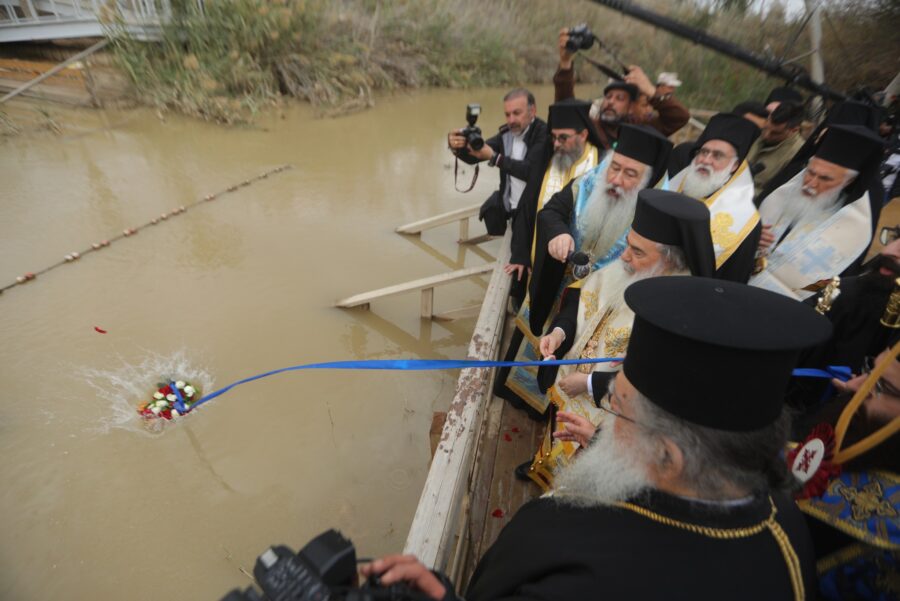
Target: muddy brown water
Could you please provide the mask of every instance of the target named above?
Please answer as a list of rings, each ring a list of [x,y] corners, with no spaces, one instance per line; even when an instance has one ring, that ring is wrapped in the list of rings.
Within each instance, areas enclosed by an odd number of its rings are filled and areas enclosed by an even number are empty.
[[[381,99],[372,110],[337,119],[316,119],[304,105],[264,115],[253,128],[227,128],[148,110],[109,112],[50,109],[62,133],[32,133],[0,141],[0,286],[163,213],[284,163],[294,168],[200,206],[0,295],[0,533],[0,598],[15,600],[78,599],[220,599],[230,588],[247,586],[256,556],[273,542],[298,547],[331,526],[353,539],[362,557],[401,550],[428,470],[430,416],[450,402],[458,372],[294,371],[243,385],[157,433],[146,432],[133,409],[163,376],[187,377],[208,391],[257,373],[300,363],[335,360],[464,357],[475,319],[436,323],[419,319],[417,293],[373,302],[371,312],[331,308],[337,298],[494,259],[499,240],[474,248],[456,245],[457,226],[443,226],[414,239],[393,233],[396,226],[483,200],[496,182],[496,172],[486,166],[472,194],[455,193],[445,131],[464,124],[465,103],[480,100],[486,131],[502,123],[501,90],[429,91]],[[436,289],[437,312],[481,302],[487,276]],[[31,105],[9,107],[10,117],[37,114]],[[552,91],[541,87],[537,98],[544,114]]]

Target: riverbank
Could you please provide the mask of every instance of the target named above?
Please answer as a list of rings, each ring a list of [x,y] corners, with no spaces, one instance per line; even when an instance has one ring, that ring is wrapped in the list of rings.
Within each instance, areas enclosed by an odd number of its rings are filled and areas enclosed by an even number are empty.
[[[592,2],[549,3],[538,0],[423,0],[415,3],[386,0],[347,0],[331,3],[320,0],[235,0],[206,3],[203,15],[194,2],[185,2],[174,20],[164,28],[160,45],[121,39],[113,48],[144,102],[210,120],[228,123],[250,120],[263,107],[293,96],[309,102],[325,115],[340,114],[372,106],[376,92],[401,88],[502,86],[550,82],[558,60],[556,42],[559,29],[586,21],[597,34],[604,46],[626,63],[642,65],[653,77],[660,71],[678,71],[685,83],[678,93],[685,105],[724,110],[744,100],[764,97],[777,81],[756,70],[679,39]],[[787,16],[780,7],[768,7],[765,13],[751,11],[752,2],[676,3],[653,0],[641,4],[766,56],[790,58],[805,51],[808,44],[802,31],[801,15]],[[876,84],[893,76],[893,63],[879,58],[899,36],[883,19],[893,14],[890,3],[858,1],[828,4],[828,10],[841,17],[840,32],[832,23],[822,42],[828,74],[833,62],[841,76],[828,82],[839,90],[863,83]],[[602,82],[606,77],[579,61],[576,71],[584,82]],[[590,56],[611,63],[609,53],[593,48]],[[842,68],[852,56],[857,66],[855,73]],[[870,49],[872,39],[879,40],[879,49]]]

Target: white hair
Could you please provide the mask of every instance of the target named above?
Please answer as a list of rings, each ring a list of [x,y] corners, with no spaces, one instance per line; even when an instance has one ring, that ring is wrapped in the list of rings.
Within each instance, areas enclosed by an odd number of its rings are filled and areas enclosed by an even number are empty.
[[[683,181],[683,193],[693,198],[698,199],[706,198],[722,187],[733,175],[732,170],[738,159],[734,158],[723,169],[713,170],[710,166],[704,165],[703,167],[711,170],[710,175],[705,175],[698,172],[698,166],[695,158],[689,166]]]
[[[608,184],[606,178],[608,171],[608,164],[596,175],[594,188],[586,203],[585,210],[577,216],[577,227],[584,234],[583,249],[596,257],[605,255],[628,228],[633,218],[639,191],[645,188],[650,178],[652,169],[648,167],[641,181],[629,192],[619,186]]]

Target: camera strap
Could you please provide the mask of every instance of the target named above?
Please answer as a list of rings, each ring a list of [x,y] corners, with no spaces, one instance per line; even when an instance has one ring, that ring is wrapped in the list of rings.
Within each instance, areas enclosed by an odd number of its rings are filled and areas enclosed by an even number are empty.
[[[454,186],[457,191],[463,193],[467,193],[471,191],[474,187],[479,173],[479,166],[477,163],[475,166],[475,170],[473,178],[471,184],[467,189],[463,190],[459,189],[458,182],[459,158],[455,156],[454,173]]]

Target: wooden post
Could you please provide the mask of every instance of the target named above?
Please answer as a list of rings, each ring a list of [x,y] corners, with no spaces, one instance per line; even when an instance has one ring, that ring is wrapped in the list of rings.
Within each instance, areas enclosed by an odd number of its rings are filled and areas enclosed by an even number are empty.
[[[430,319],[433,315],[433,306],[434,288],[424,288],[421,292],[421,317]]]
[[[459,242],[464,242],[468,240],[469,236],[469,218],[467,217],[459,220]]]

